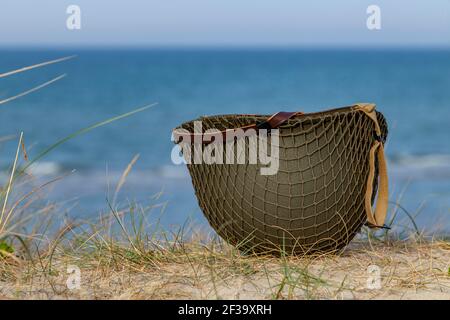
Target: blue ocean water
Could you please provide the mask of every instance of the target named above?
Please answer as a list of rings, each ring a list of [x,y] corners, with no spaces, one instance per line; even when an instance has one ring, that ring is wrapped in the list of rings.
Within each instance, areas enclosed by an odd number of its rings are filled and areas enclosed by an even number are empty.
[[[0,73],[67,55],[76,54],[76,59],[0,79],[0,99],[16,94],[64,73],[66,77],[48,87],[0,107],[0,137],[16,135],[23,130],[30,158],[60,138],[88,125],[154,102],[159,104],[134,116],[95,130],[68,142],[53,151],[32,168],[33,175],[50,177],[76,169],[52,188],[49,198],[67,204],[69,215],[88,217],[108,208],[105,198],[113,192],[122,172],[135,154],[141,154],[117,200],[124,204],[131,200],[146,204],[157,203],[164,207],[162,224],[182,224],[189,216],[201,224],[206,223],[197,204],[186,168],[173,165],[170,158],[172,147],[171,130],[182,122],[207,114],[240,113],[271,113],[281,110],[315,111],[364,101],[375,102],[388,119],[390,131],[387,149],[391,181],[391,199],[396,202],[399,197],[403,207],[415,215],[420,227],[428,230],[435,228],[450,230],[450,51],[440,50],[223,50],[216,49],[92,50],[13,50],[1,49],[0,54]],[[0,165],[3,171],[11,164],[18,139],[0,142]],[[398,222],[408,225],[408,218],[399,210]]]

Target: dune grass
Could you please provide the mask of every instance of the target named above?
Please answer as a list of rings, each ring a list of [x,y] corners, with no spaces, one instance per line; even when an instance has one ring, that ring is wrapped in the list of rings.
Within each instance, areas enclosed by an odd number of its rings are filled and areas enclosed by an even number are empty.
[[[33,201],[40,201],[37,196],[24,206],[18,205],[16,211],[18,221],[12,218],[8,236],[3,238],[4,247],[0,256],[0,298],[9,299],[374,299],[447,299],[450,295],[450,239],[443,237],[435,238],[410,230],[406,233],[376,232],[366,228],[343,252],[297,256],[244,254],[234,247],[225,243],[212,232],[190,221],[167,230],[158,223],[165,209],[156,195],[149,203],[118,202],[118,195],[138,157],[134,157],[119,180],[114,194],[106,199],[107,211],[92,220],[67,220],[58,204],[33,205]],[[368,283],[373,275],[367,269],[375,265],[380,271],[380,288],[371,289]],[[80,274],[79,286],[73,287],[68,284],[74,276],[74,269]]]
[[[144,208],[134,205],[125,210],[116,210],[94,222],[67,223],[50,237],[34,236],[9,242],[15,253],[0,256],[0,298],[39,299],[370,299],[374,298],[387,299],[415,298],[424,299],[447,299],[450,295],[450,242],[446,239],[427,239],[413,235],[407,239],[401,239],[392,235],[367,237],[361,236],[353,241],[344,251],[336,254],[322,254],[299,256],[284,256],[244,254],[211,234],[196,231],[197,227],[187,225],[171,231],[158,228],[157,224],[147,224],[147,218],[151,218],[154,209],[151,205]],[[368,282],[372,275],[367,268],[374,265],[380,269],[380,288],[370,289]],[[66,284],[72,277],[74,268],[80,271],[79,287],[73,288]]]

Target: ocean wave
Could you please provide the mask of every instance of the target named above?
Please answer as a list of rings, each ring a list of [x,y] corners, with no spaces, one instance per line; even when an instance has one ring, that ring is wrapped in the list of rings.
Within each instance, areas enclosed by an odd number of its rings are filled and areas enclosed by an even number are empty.
[[[450,155],[444,154],[425,154],[423,155],[397,155],[388,159],[389,163],[389,170],[394,179],[396,178],[420,180],[450,180]]]
[[[59,163],[55,162],[36,162],[26,169],[26,173],[35,176],[44,176],[53,175],[57,174],[61,172],[63,168]]]
[[[48,179],[52,178],[65,171],[62,165],[56,162],[35,162],[25,169],[25,173],[29,176],[32,176],[37,178]],[[10,178],[11,172],[11,167],[4,167],[0,169],[0,184],[6,184]],[[16,173],[22,169],[18,166]]]
[[[402,177],[407,176],[415,178],[438,179],[450,179],[450,154],[425,154],[421,155],[407,154],[397,154],[388,156],[389,170],[391,174]],[[77,172],[76,176],[91,180],[106,181],[107,179],[118,180],[124,172],[120,170],[111,170],[107,172],[103,169],[93,167],[70,164],[71,165],[52,161],[42,161],[34,163],[25,170],[27,174],[37,177],[43,177],[54,176],[71,171],[75,168]],[[185,165],[162,165],[144,170],[139,170],[133,169],[130,173],[127,179],[137,183],[146,183],[143,181],[149,181],[156,182],[166,180],[170,181],[183,180],[189,180],[189,174]],[[10,175],[9,168],[4,168],[0,173],[0,181],[6,181]]]
[[[450,167],[450,155],[446,154],[433,154],[413,155],[409,154],[409,155],[401,154],[403,155],[395,155],[389,158],[392,164],[397,165],[407,166],[422,167]]]
[[[188,173],[187,168],[186,170],[185,166],[166,165],[159,168],[158,172],[162,177],[172,179],[186,178],[189,176]]]

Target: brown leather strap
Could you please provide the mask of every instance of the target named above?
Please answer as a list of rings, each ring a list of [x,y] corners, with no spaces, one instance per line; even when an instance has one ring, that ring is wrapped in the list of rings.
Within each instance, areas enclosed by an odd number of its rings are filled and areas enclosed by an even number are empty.
[[[262,122],[248,125],[238,128],[228,129],[220,131],[222,135],[222,141],[227,141],[227,134],[235,130],[240,129],[244,131],[244,132],[250,129],[276,129],[287,121],[291,118],[295,116],[303,114],[302,112],[277,112],[271,116],[266,120]],[[192,142],[201,141],[202,144],[208,144],[213,141],[213,137],[217,135],[217,133],[191,133],[177,132],[177,130],[174,130],[173,134],[176,142],[178,142],[180,137],[184,137],[189,136]]]
[[[369,174],[366,185],[365,204],[365,209],[368,223],[370,228],[383,228],[388,208],[388,199],[389,195],[387,166],[385,156],[383,142],[375,140],[369,152]],[[374,121],[377,137],[381,137],[381,131],[376,114],[374,104],[363,103],[355,105],[355,109],[362,111]],[[375,210],[372,209],[372,202],[373,184],[375,177],[375,159],[378,159],[379,183],[377,200]]]
[[[299,112],[278,112],[273,115],[266,120],[266,122],[269,126],[271,130],[277,128],[291,118],[296,115],[303,114]],[[261,124],[257,126],[261,128]]]

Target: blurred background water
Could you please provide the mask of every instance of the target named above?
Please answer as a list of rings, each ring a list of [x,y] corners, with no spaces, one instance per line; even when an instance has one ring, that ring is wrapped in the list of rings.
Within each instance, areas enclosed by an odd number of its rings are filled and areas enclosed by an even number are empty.
[[[391,180],[391,200],[398,201],[412,214],[418,214],[416,220],[419,226],[427,230],[450,230],[450,50],[370,50],[230,49],[76,50],[0,50],[0,73],[44,61],[76,53],[75,59],[0,80],[0,98],[6,98],[66,72],[66,78],[46,88],[0,107],[0,137],[16,135],[23,129],[30,158],[62,137],[93,123],[153,102],[159,104],[139,114],[93,131],[59,147],[32,168],[33,175],[47,179],[76,169],[52,188],[48,200],[64,203],[71,217],[93,217],[108,209],[106,197],[110,197],[123,171],[134,155],[139,153],[140,157],[118,198],[122,205],[135,200],[142,204],[160,203],[165,207],[161,222],[165,225],[182,224],[189,216],[200,224],[206,224],[197,203],[187,170],[184,166],[174,166],[169,158],[172,149],[171,130],[182,122],[204,115],[230,113],[259,113],[270,114],[280,110],[309,112],[361,102],[375,102],[388,119],[390,132],[387,150]],[[17,140],[0,143],[0,163],[2,170],[2,181],[6,179],[7,169],[12,162]]]

